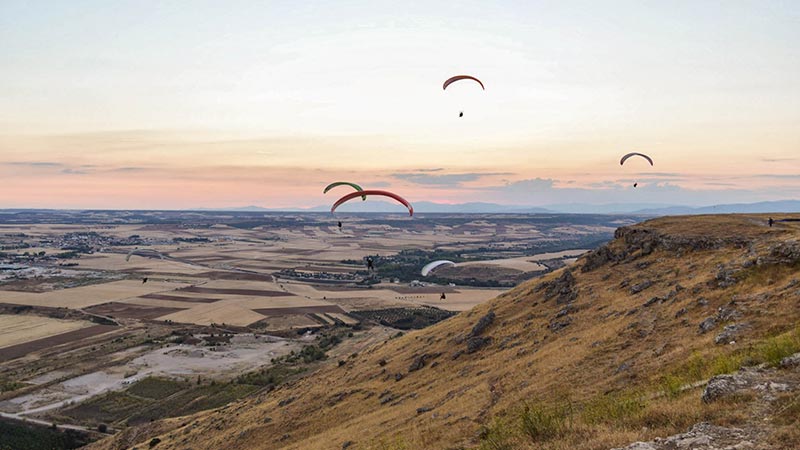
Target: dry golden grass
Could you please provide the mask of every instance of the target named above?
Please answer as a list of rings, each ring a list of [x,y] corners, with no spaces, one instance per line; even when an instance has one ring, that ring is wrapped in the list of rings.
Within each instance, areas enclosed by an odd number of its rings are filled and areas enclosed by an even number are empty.
[[[545,299],[537,284],[559,278],[561,271],[523,285],[495,299],[434,326],[368,348],[341,366],[330,364],[309,377],[236,404],[185,420],[192,424],[161,433],[159,448],[224,448],[341,449],[344,442],[352,441],[352,449],[546,448],[587,450],[613,447],[683,431],[696,421],[709,420],[735,424],[745,419],[736,404],[701,404],[698,389],[662,397],[664,377],[671,374],[688,380],[708,375],[690,364],[694,355],[716,362],[710,372],[735,367],[738,355],[794,328],[800,317],[794,288],[786,288],[797,272],[776,268],[768,283],[750,278],[723,289],[715,285],[719,264],[738,268],[754,251],[764,255],[772,245],[800,237],[800,230],[793,226],[766,227],[766,216],[665,217],[637,225],[637,229],[685,240],[700,238],[744,238],[752,240],[751,246],[723,245],[717,249],[668,251],[659,248],[645,257],[631,248],[632,257],[582,273],[580,260],[573,270],[578,294],[568,327],[554,333],[549,326],[563,306]],[[738,320],[749,324],[733,345],[716,346],[713,341],[724,322],[712,333],[698,334],[698,323],[731,305],[742,314]],[[531,438],[537,433],[521,431],[520,412],[525,405],[563,415],[563,425],[541,440]],[[497,317],[483,335],[492,337],[492,343],[478,352],[453,358],[456,352],[467,348],[461,340],[490,309]],[[430,356],[424,368],[409,373],[411,362],[422,353]],[[629,287],[649,279],[653,286],[633,295]],[[644,307],[644,303],[655,296],[670,298]],[[609,248],[621,251],[625,243],[617,239]],[[103,441],[94,448],[112,448],[111,441]],[[281,407],[278,403],[292,396],[295,400]],[[571,414],[562,413],[566,398]],[[780,439],[795,439],[789,430]],[[770,350],[755,351],[766,358]],[[683,289],[669,295],[680,284]]]

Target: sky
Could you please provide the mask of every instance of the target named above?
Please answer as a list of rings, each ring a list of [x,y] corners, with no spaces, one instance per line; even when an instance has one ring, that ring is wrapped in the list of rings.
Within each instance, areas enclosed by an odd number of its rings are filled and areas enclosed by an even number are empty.
[[[253,205],[272,208],[308,207],[332,203],[344,187],[322,195],[323,186],[336,180],[353,181],[367,188],[391,189],[410,200],[445,203],[482,202],[536,206],[560,203],[660,203],[692,206],[800,198],[800,1],[587,1],[399,2],[382,0],[322,2],[286,1],[0,1],[0,6],[0,208],[178,209]],[[465,79],[442,90],[442,81],[458,73],[480,77],[487,89]],[[619,157],[633,151],[651,155],[654,167],[635,157],[620,166]]]

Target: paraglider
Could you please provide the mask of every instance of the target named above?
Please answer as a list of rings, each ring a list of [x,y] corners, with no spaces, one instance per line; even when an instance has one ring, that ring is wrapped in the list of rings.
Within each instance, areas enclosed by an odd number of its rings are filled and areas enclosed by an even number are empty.
[[[448,260],[438,260],[427,264],[421,269],[421,276],[427,276],[431,272],[437,268],[443,265],[451,265],[455,267],[456,263]]]
[[[142,280],[142,284],[144,284],[148,281],[148,277],[144,277]]]
[[[150,257],[157,256],[163,260],[165,259],[164,255],[157,251],[149,249],[132,249],[126,256],[125,261],[128,263],[132,255],[136,254],[143,257],[152,256]]]
[[[620,165],[624,165],[625,161],[634,156],[639,156],[647,160],[650,164],[652,166],[654,165],[653,160],[648,156],[644,154],[635,152],[634,152],[626,154],[622,157],[620,161]]]
[[[374,271],[374,261],[372,257],[370,256],[369,255],[366,259],[366,260],[368,271]]]
[[[468,79],[476,82],[480,85],[483,90],[486,90],[483,84],[478,78],[468,75],[456,75],[446,80],[443,84],[443,90],[446,90],[449,85],[455,82],[460,80],[464,80]]]
[[[348,182],[334,182],[325,187],[323,193],[326,193],[333,188],[338,186],[345,185],[353,187],[356,191],[363,191],[363,189],[358,185],[354,183]],[[366,196],[362,195],[362,200],[364,201],[366,200]]]
[[[476,82],[480,85],[483,90],[485,90],[483,83],[477,78],[470,75],[456,75],[446,80],[443,84],[443,90],[446,90],[448,86],[457,81],[462,80],[471,80]],[[464,112],[460,110],[459,115],[460,118],[464,116]]]
[[[622,157],[620,161],[620,165],[624,165],[625,161],[634,156],[638,156],[643,158],[649,162],[652,167],[654,164],[652,158],[644,154],[635,152],[632,152],[627,154]],[[635,189],[638,185],[638,182],[634,182],[633,186]]]
[[[344,196],[335,202],[331,208],[331,213],[334,213],[337,208],[342,204],[352,199],[360,196],[364,197],[369,196],[384,196],[392,198],[405,206],[409,211],[409,215],[413,217],[413,206],[406,200],[398,195],[388,191],[380,190],[365,190],[361,191],[357,191]]]
[[[341,231],[342,227],[342,222],[340,221],[338,221],[338,227]]]

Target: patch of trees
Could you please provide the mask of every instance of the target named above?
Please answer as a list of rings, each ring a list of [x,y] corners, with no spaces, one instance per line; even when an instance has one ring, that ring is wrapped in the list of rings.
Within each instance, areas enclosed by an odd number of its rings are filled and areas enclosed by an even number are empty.
[[[72,430],[61,430],[30,425],[0,421],[0,435],[2,438],[0,441],[0,449],[27,450],[50,449],[54,450],[71,449],[75,449],[87,445],[90,441],[85,434]]]
[[[350,314],[364,320],[368,320],[382,324],[382,325],[404,330],[417,329],[421,329],[429,326],[455,315],[455,313],[432,307],[421,307],[417,308],[392,308],[376,310],[353,311]]]
[[[80,258],[80,252],[76,251],[65,251],[67,252],[63,252],[53,255],[55,258],[62,259],[69,259]]]

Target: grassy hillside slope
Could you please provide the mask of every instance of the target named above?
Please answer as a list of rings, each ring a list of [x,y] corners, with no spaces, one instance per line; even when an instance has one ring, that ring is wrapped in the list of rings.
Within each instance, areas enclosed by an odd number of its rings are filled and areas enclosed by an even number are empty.
[[[774,362],[798,349],[797,325],[800,314],[800,224],[786,222],[769,229],[764,216],[725,215],[662,218],[619,229],[613,242],[581,258],[575,266],[532,281],[478,307],[423,330],[410,333],[350,356],[343,364],[332,363],[304,379],[217,410],[135,429],[93,445],[99,450],[131,447],[167,449],[180,448],[347,449],[566,448],[591,449],[607,448],[679,432],[702,420],[727,425],[745,424],[749,419],[743,398],[704,404],[692,383],[748,365]],[[774,419],[766,439],[786,443],[800,438]]]

